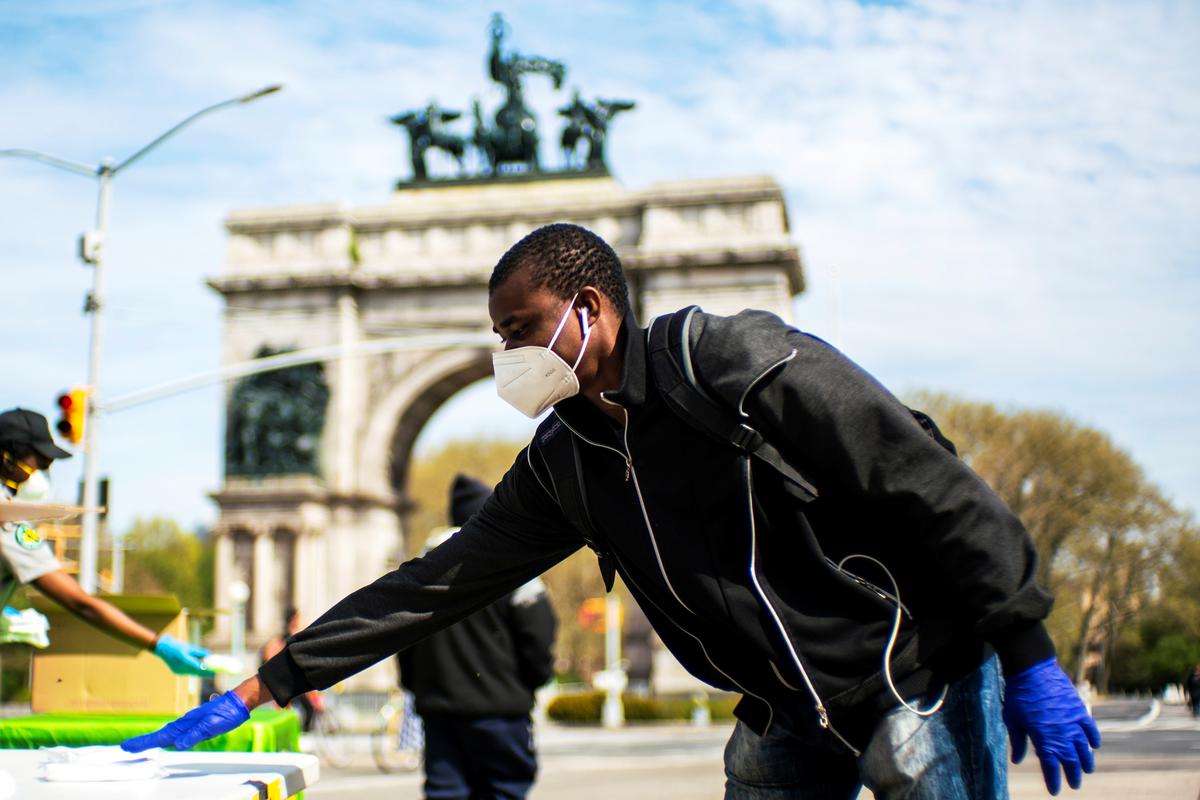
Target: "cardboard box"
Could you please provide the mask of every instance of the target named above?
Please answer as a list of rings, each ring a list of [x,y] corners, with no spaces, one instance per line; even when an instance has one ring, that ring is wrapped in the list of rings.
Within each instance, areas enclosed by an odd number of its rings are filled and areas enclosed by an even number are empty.
[[[182,714],[197,704],[199,688],[198,679],[173,674],[162,661],[151,652],[120,641],[89,625],[47,598],[31,595],[32,605],[50,619],[50,647],[34,651],[32,662],[32,709],[35,713],[80,712]],[[168,633],[183,642],[187,637],[186,616],[175,596],[111,595],[103,598],[156,633]]]

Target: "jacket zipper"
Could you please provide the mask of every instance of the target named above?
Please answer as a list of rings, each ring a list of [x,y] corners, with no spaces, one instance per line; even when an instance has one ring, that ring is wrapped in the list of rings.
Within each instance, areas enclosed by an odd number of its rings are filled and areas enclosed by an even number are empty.
[[[845,569],[831,558],[825,557],[826,563],[843,576],[849,578],[863,588],[884,600],[898,607],[909,620],[913,618],[911,613],[907,607],[898,597],[856,574]]]
[[[785,644],[789,654],[815,703],[815,709],[818,714],[820,726],[829,731],[857,756],[861,756],[861,752],[847,741],[832,725],[822,699],[816,690],[786,630],[778,613],[765,594],[757,575],[757,537],[753,503],[752,476],[752,464],[749,456],[742,456],[745,467],[745,478],[748,516],[750,525],[751,541],[749,572],[752,584],[760,600],[768,611],[778,630]],[[784,687],[788,685],[776,669],[776,673]],[[775,663],[770,662],[773,669]]]
[[[617,455],[622,458],[626,465],[626,480],[627,480],[632,467],[630,459],[627,454],[616,448],[600,443],[592,441],[578,432],[559,414],[558,419],[571,433],[584,442],[595,447],[607,450]]]
[[[764,704],[768,710],[768,722],[763,734],[765,736],[773,723],[774,709],[771,703],[765,698],[748,690],[729,674],[716,664],[709,654],[703,641],[677,621],[654,601],[651,595],[644,591],[632,578],[631,573],[627,570],[623,570],[622,574],[637,591],[643,596],[667,619],[681,631],[697,643],[709,665],[736,687],[745,695],[755,698]],[[623,567],[619,556],[614,549],[613,556],[619,566]]]
[[[633,465],[628,443],[628,427],[629,417],[628,410],[619,404],[602,397],[605,402],[622,410],[624,414],[623,439],[625,452],[621,453],[614,448],[608,448],[622,456],[626,464],[626,481],[632,480],[639,505],[660,572],[669,590],[679,604],[691,614],[695,615],[694,611],[684,602],[674,588],[667,574],[665,567],[648,514]],[[564,422],[568,429],[574,433],[574,429]],[[581,437],[586,443],[595,444]]]
[[[744,455],[747,507],[751,536],[751,544],[749,572],[752,584],[761,601],[775,623],[791,657],[815,703],[820,726],[829,731],[857,756],[861,756],[861,752],[846,740],[832,725],[826,708],[797,653],[777,611],[770,602],[762,588],[757,575],[757,535],[753,504],[752,473],[752,459]],[[744,419],[749,416],[744,409],[745,402],[756,385],[780,366],[795,358],[797,350],[793,349],[788,355],[770,365],[751,381],[739,398],[737,410]],[[794,691],[799,691],[785,680],[773,661],[769,661],[772,670],[782,685]]]
[[[643,590],[632,578],[630,571],[622,569],[622,575],[641,594],[658,609],[660,613],[681,631],[696,642],[710,666],[740,690],[743,694],[757,699],[767,707],[769,716],[766,731],[773,724],[774,708],[767,699],[750,691],[717,665],[708,652],[704,642],[681,624],[653,600],[651,595]],[[632,473],[632,460],[627,451],[623,453],[615,448],[592,441],[575,430],[566,420],[559,415],[559,419],[571,433],[587,444],[616,453],[625,460],[627,471],[627,481]],[[653,543],[653,534],[634,474],[634,483],[645,522]],[[685,609],[694,614],[683,602],[673,590],[663,568],[663,576],[673,595]],[[614,547],[610,552],[619,567],[624,567]],[[605,400],[625,410],[626,426],[626,444],[627,436],[628,412],[623,407]],[[659,565],[662,570],[661,559]],[[655,550],[657,556],[657,544]]]

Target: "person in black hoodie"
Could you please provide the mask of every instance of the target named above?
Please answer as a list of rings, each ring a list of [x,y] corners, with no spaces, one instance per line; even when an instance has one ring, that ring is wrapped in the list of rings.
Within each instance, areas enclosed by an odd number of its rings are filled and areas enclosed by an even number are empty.
[[[761,310],[722,316],[693,311],[690,326],[678,332],[675,316],[637,325],[619,257],[599,236],[576,225],[552,224],[531,233],[504,253],[489,280],[489,313],[505,350],[493,354],[498,394],[531,418],[553,409],[484,506],[446,543],[345,597],[239,687],[160,730],[124,743],[132,751],[170,744],[184,748],[241,724],[251,707],[329,685],[414,644],[527,582],[585,545],[596,550],[607,583],[618,573],[681,665],[714,687],[741,693],[737,724],[725,752],[726,798],[853,798],[865,784],[879,800],[958,800],[1007,797],[1006,733],[1018,762],[1031,741],[1051,795],[1092,771],[1100,734],[1056,656],[1044,623],[1053,599],[1036,581],[1037,551],[1022,523],[936,432],[861,368],[830,345]],[[685,380],[737,425],[728,436],[710,436],[669,404]],[[667,351],[656,344],[664,330],[676,330],[678,346]],[[664,351],[679,362],[673,374],[659,369]]]
[[[536,779],[537,763],[530,713],[535,703],[534,691],[551,677],[556,619],[541,579],[536,578],[452,626],[399,653],[400,684],[414,695],[414,708],[423,719],[425,732],[425,797],[429,800],[464,800],[478,798],[523,799]],[[451,528],[426,541],[425,551],[443,543],[481,507],[493,491],[480,481],[460,474],[453,481],[450,497]]]
[[[1192,667],[1185,678],[1184,685],[1189,701],[1191,711],[1194,718],[1200,718],[1200,662]]]

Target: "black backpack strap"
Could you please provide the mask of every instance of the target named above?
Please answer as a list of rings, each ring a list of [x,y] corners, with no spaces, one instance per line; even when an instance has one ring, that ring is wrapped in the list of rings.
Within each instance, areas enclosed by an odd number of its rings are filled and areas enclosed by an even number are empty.
[[[667,404],[677,416],[717,441],[731,445],[747,455],[757,458],[772,468],[811,499],[819,496],[816,487],[791,466],[769,442],[740,415],[710,398],[699,385],[691,368],[690,327],[692,319],[699,307],[694,305],[652,320],[648,333],[648,345],[651,369],[655,383]]]
[[[588,547],[596,553],[606,592],[611,591],[615,581],[615,563],[604,541],[591,521],[579,452],[579,446],[574,435],[554,418],[546,431],[539,430],[535,440],[546,464],[558,503],[568,522],[580,533]]]

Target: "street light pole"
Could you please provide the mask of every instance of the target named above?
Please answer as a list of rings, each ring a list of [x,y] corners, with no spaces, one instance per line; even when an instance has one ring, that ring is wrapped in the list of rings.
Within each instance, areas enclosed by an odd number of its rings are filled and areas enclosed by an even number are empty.
[[[97,588],[98,536],[98,513],[95,509],[98,501],[98,435],[99,419],[103,408],[100,402],[100,368],[103,340],[104,268],[111,183],[115,176],[164,141],[203,115],[237,104],[244,104],[281,90],[283,85],[272,84],[253,92],[206,107],[185,118],[116,165],[108,158],[95,168],[35,151],[22,149],[0,150],[0,156],[28,158],[60,169],[98,179],[96,227],[92,235],[84,235],[82,253],[84,259],[94,265],[93,286],[85,305],[85,312],[91,315],[88,373],[89,390],[84,429],[83,452],[83,506],[88,510],[83,514],[81,531],[80,584],[87,593],[94,594]]]
[[[91,316],[88,368],[88,387],[83,446],[83,491],[82,504],[86,510],[82,520],[80,564],[79,575],[81,587],[89,594],[94,594],[97,588],[98,558],[98,514],[93,510],[98,502],[98,429],[101,417],[98,412],[100,371],[103,335],[104,268],[109,204],[113,172],[110,159],[105,159],[98,169],[98,192],[96,225],[98,244],[92,257],[93,267],[93,286],[85,304],[85,312]]]

